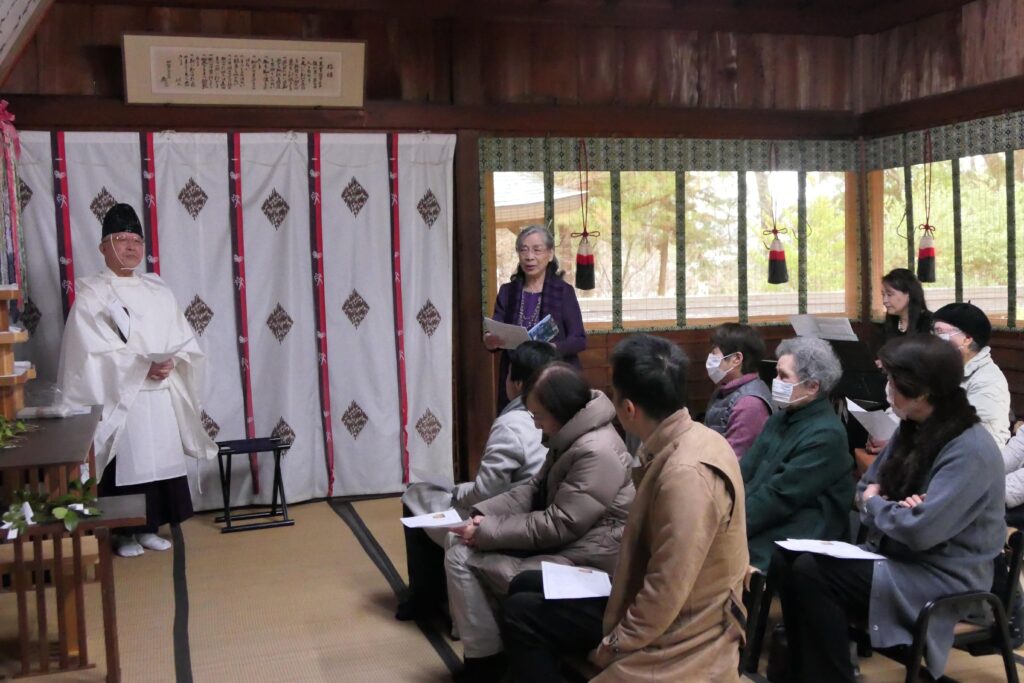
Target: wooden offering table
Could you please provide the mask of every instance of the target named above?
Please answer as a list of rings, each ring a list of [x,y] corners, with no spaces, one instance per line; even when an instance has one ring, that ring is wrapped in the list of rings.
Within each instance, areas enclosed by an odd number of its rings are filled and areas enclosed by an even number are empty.
[[[102,406],[93,406],[91,413],[59,419],[45,419],[25,421],[36,428],[21,436],[14,447],[0,449],[0,501],[5,509],[10,502],[14,491],[28,488],[34,491],[45,492],[54,497],[68,493],[68,482],[80,478],[82,465],[87,463],[90,477],[96,474],[92,448],[94,434],[102,416]]]
[[[119,683],[120,669],[110,531],[115,528],[145,524],[145,497],[141,495],[99,498],[100,516],[83,517],[74,532],[68,532],[62,523],[29,525],[24,533],[0,546],[0,575],[8,575],[17,594],[20,676],[25,676],[92,667],[88,657],[84,595],[87,567],[96,563],[101,593],[106,655],[107,683]],[[50,646],[46,601],[47,587],[55,588],[58,640],[55,661]],[[34,612],[35,620],[29,620],[30,612]]]

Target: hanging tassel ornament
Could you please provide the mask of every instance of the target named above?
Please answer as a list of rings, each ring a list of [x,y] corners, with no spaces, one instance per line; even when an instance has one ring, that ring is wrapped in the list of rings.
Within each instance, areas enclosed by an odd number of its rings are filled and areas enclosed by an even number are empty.
[[[917,273],[918,279],[922,282],[932,283],[936,282],[936,251],[934,245],[933,233],[935,228],[927,223],[920,226],[923,234],[919,244],[917,267]]]
[[[580,139],[578,148],[579,152],[578,163],[582,232],[571,233],[570,238],[581,238],[576,258],[575,287],[580,290],[592,290],[596,288],[594,255],[588,238],[592,236],[597,237],[601,234],[597,232],[589,232],[587,227],[589,196],[589,170],[585,140]]]
[[[778,235],[782,232],[786,232],[786,228],[780,229],[774,227],[770,230],[763,231],[765,235],[770,234],[773,236],[769,251],[768,284],[781,284],[789,282],[789,278],[785,252],[781,241]]]
[[[919,245],[917,265],[917,275],[920,282],[932,283],[936,282],[936,252],[933,235],[935,230],[934,226],[930,224],[930,214],[932,179],[932,147],[930,131],[926,131],[924,136],[925,176],[925,222],[918,227],[923,233]]]
[[[771,192],[770,183],[770,178],[776,167],[778,152],[777,148],[773,142],[769,149],[768,165],[769,183],[768,199],[771,222],[771,228],[763,230],[762,235],[771,235],[773,239],[768,249],[769,253],[768,284],[781,284],[789,282],[789,278],[785,252],[779,234],[787,232],[786,228],[778,228],[774,198]],[[767,221],[762,211],[762,227],[767,227]]]

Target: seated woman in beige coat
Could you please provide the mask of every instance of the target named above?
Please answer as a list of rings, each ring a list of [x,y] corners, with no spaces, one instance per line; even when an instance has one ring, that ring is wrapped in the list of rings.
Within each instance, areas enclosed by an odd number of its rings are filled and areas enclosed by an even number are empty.
[[[615,564],[626,516],[635,494],[630,474],[631,458],[612,424],[616,409],[601,391],[591,391],[579,371],[564,363],[555,363],[545,367],[529,380],[524,390],[525,401],[550,451],[538,475],[505,493],[475,505],[470,523],[450,536],[445,560],[452,617],[462,639],[466,666],[455,678],[461,681],[497,681],[503,667],[502,644],[491,601],[505,594],[512,578],[525,569],[539,569],[542,561],[591,566],[611,572]]]
[[[524,572],[514,579],[502,608],[502,632],[515,681],[523,683],[560,683],[559,654],[573,651],[582,654],[596,647],[591,659],[604,670],[593,682],[631,682],[738,681],[738,661],[744,613],[740,597],[748,562],[742,477],[733,450],[723,436],[691,419],[686,407],[687,358],[677,346],[657,337],[638,334],[620,343],[612,354],[614,401],[621,425],[644,442],[639,452],[643,476],[625,526],[609,599],[545,600],[540,571]]]

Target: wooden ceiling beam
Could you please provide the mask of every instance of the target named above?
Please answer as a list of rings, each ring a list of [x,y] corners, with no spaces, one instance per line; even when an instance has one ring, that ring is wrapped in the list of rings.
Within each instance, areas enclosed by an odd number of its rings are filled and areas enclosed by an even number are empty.
[[[670,0],[663,6],[637,2],[605,0],[585,9],[542,0],[530,4],[509,3],[504,0],[483,0],[470,4],[456,0],[256,0],[116,0],[116,4],[129,6],[264,11],[317,12],[366,12],[400,17],[437,18],[499,22],[523,22],[574,25],[612,26],[627,28],[674,28],[703,31],[727,31],[741,33],[851,36],[876,32],[932,14],[960,6],[970,0],[905,0],[864,9],[857,3],[848,4],[843,11],[832,5],[821,7],[809,2],[769,5],[739,1],[735,4],[712,0]],[[56,0],[64,4],[110,4],[114,0]]]
[[[721,109],[686,109],[612,106],[506,105],[446,105],[390,101],[368,101],[364,110],[286,108],[198,107],[126,105],[120,99],[79,96],[21,95],[7,95],[12,111],[17,112],[19,126],[28,129],[93,130],[268,130],[429,130],[438,132],[460,130],[485,130],[490,134],[527,135],[563,135],[785,139],[844,139],[857,135],[857,117],[850,111],[833,112]]]

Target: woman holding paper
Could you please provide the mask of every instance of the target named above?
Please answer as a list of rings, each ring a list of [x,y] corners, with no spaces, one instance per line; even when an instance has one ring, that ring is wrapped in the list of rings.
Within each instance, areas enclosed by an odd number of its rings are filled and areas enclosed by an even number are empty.
[[[542,561],[591,567],[610,573],[615,567],[626,518],[636,492],[631,477],[631,457],[612,423],[616,408],[604,393],[591,390],[578,370],[564,363],[551,363],[535,374],[524,389],[525,403],[550,451],[540,471],[530,480],[502,494],[473,505],[471,522],[450,537],[445,561],[452,618],[460,633],[465,657],[465,668],[458,681],[500,681],[503,645],[490,597],[506,595],[510,581],[522,571],[540,569]]]
[[[578,354],[586,348],[586,337],[579,304],[573,287],[562,279],[558,261],[554,254],[554,240],[550,232],[542,225],[530,225],[521,230],[516,240],[519,264],[511,280],[499,289],[493,316],[494,321],[520,326],[530,330],[549,314],[558,331],[551,341],[565,361],[576,367],[580,367]],[[508,355],[502,352],[498,381],[499,391],[499,411],[509,401],[504,388],[504,379],[508,371]],[[484,344],[489,351],[496,352],[506,346],[506,341],[496,334],[484,333]]]
[[[770,571],[779,581],[789,646],[790,676],[795,680],[855,681],[849,654],[847,626],[850,619],[863,619],[868,624],[872,645],[879,649],[912,643],[911,630],[920,610],[931,600],[954,593],[989,589],[992,585],[994,560],[1005,541],[1003,463],[995,442],[981,425],[960,384],[963,375],[962,362],[950,345],[930,335],[912,335],[887,343],[878,354],[888,378],[893,409],[902,420],[898,431],[858,484],[857,504],[867,533],[866,549],[885,555],[887,560],[842,560],[815,554],[776,552]],[[953,639],[953,626],[964,615],[946,611],[933,615],[926,643],[926,664],[933,677],[942,675]]]

